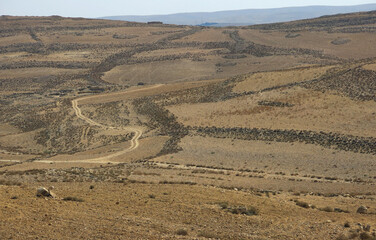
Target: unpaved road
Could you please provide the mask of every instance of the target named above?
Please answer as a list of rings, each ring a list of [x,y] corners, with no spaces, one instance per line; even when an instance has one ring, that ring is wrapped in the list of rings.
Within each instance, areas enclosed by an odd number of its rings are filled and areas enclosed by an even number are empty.
[[[149,87],[122,92],[118,92],[84,97],[72,100],[72,106],[74,110],[77,117],[85,121],[91,125],[103,128],[110,129],[126,130],[135,134],[131,140],[131,146],[128,148],[123,150],[106,156],[89,159],[81,160],[62,161],[40,160],[34,162],[50,163],[55,162],[83,163],[118,163],[109,161],[111,159],[122,155],[128,152],[135,150],[139,145],[138,139],[142,136],[142,128],[134,126],[133,127],[119,128],[111,126],[107,126],[99,123],[83,115],[81,110],[78,105],[79,101],[98,98],[112,96],[120,95],[129,93],[140,92],[164,86],[160,84]],[[86,131],[86,128],[83,130]]]
[[[0,159],[0,162],[16,162],[14,163],[23,162],[20,160],[10,160]]]

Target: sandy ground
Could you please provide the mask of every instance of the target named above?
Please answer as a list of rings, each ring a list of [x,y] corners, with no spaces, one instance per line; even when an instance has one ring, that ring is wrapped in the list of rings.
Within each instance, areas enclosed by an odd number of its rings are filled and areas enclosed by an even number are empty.
[[[176,81],[188,81],[196,80],[213,75],[215,72],[215,66],[209,63],[196,62],[191,60],[184,60],[167,61],[155,63],[148,63],[133,65],[118,66],[106,73],[103,79],[108,82],[119,84],[127,84],[134,85],[138,82],[141,82],[149,84],[153,84],[158,82],[165,83]]]
[[[4,46],[12,44],[22,43],[35,42],[30,36],[29,34],[18,34],[20,35],[6,37],[2,37],[0,42],[0,46]]]
[[[241,97],[225,101],[220,104],[214,103],[185,104],[168,107],[169,110],[177,116],[180,122],[190,126],[243,127],[252,128],[288,129],[307,130],[330,132],[359,136],[376,137],[376,123],[374,118],[376,106],[374,101],[358,101],[332,94],[325,94],[297,87],[290,89],[281,89],[254,95]],[[295,105],[291,107],[277,107],[261,106],[257,103],[261,101],[265,101],[289,103]]]
[[[375,44],[375,38],[373,37],[373,33],[328,33],[323,31],[317,32],[312,32],[306,31],[298,32],[299,36],[295,38],[286,38],[287,32],[271,31],[247,30],[240,30],[239,32],[240,36],[247,40],[260,44],[282,47],[297,48],[307,48],[322,51],[326,54],[333,55],[342,58],[357,59],[373,57],[376,51]],[[333,44],[332,41],[339,39],[346,39],[350,40],[348,43],[340,45]],[[362,46],[371,46],[366,48]]]
[[[353,212],[359,204],[358,200],[344,199],[342,204],[335,203],[329,198],[302,196],[297,196],[292,198],[303,200],[321,207],[327,206],[346,207],[351,213],[322,212],[316,209],[306,209],[296,206],[294,202],[288,200],[290,196],[283,194],[269,197],[256,195],[251,193],[239,192],[199,186],[135,184],[73,183],[60,184],[56,183],[54,191],[59,198],[76,197],[84,202],[73,202],[35,197],[35,190],[38,185],[28,185],[20,187],[1,186],[0,197],[3,204],[0,211],[0,237],[8,239],[28,239],[32,238],[47,239],[62,239],[68,236],[77,238],[126,239],[205,239],[210,238],[233,239],[333,239],[342,233],[350,232],[342,226],[348,221],[353,230],[357,228],[356,223],[367,224],[375,224],[375,215],[361,215]],[[260,213],[255,216],[237,215],[221,209],[219,203],[224,203],[230,206],[254,206]],[[186,230],[186,235],[179,234],[178,230]],[[374,206],[369,200],[367,205]],[[91,190],[88,185],[94,185]]]
[[[11,134],[15,134],[19,133],[19,130],[15,127],[8,124],[0,124],[0,136],[10,135]]]
[[[164,93],[176,91],[198,87],[208,85],[215,82],[223,81],[223,79],[212,79],[210,80],[194,82],[189,82],[166,84],[161,84],[142,86],[133,86],[124,91],[114,92],[115,93],[98,94],[92,97],[84,98],[80,100],[80,104],[84,105],[87,104],[106,103],[110,102],[128,100],[143,97],[156,95]]]
[[[176,40],[174,41],[178,42],[182,42],[186,41],[189,42],[193,41],[206,42],[218,42],[216,41],[224,42],[228,41],[230,42],[234,41],[227,35],[229,34],[224,34],[222,29],[205,29],[203,30],[198,32],[190,36],[188,36],[182,39]]]
[[[85,71],[84,69],[63,69],[43,68],[27,68],[23,69],[16,69],[4,70],[0,70],[0,78],[2,79],[15,78],[27,78],[40,77],[52,75],[67,74],[76,74]]]
[[[371,180],[375,177],[376,165],[374,164],[376,157],[369,154],[352,153],[344,151],[329,149],[324,148],[310,144],[298,143],[285,143],[254,141],[223,139],[207,137],[193,136],[186,136],[181,142],[182,151],[178,153],[165,156],[155,159],[155,161],[177,163],[183,165],[201,165],[216,168],[227,168],[257,170],[272,174],[277,172],[281,172],[285,175],[290,176],[319,175],[324,178],[325,177],[351,178],[355,176]],[[364,174],[368,175],[365,178]]]
[[[324,74],[325,74],[327,70],[332,67],[318,67],[316,68],[306,68],[289,70],[281,71],[270,72],[260,73],[256,73],[250,76],[243,81],[237,84],[233,89],[233,91],[239,93],[251,91],[259,91],[270,87],[288,84],[289,83],[301,82],[311,80],[318,78]]]
[[[363,68],[367,70],[369,70],[376,71],[376,64],[370,64],[368,65],[364,65]]]

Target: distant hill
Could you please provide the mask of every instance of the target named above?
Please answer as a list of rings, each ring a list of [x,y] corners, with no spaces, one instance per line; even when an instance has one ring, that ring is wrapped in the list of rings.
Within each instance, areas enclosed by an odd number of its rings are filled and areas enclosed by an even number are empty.
[[[346,6],[319,6],[297,7],[293,7],[269,9],[255,9],[226,11],[212,12],[190,13],[181,13],[166,15],[159,15],[137,16],[133,15],[123,16],[114,16],[102,17],[102,19],[119,20],[141,22],[160,21],[167,24],[192,25],[215,26],[238,26],[260,24],[282,22],[284,22],[318,17],[326,15],[376,10],[376,4],[364,4],[366,5]]]

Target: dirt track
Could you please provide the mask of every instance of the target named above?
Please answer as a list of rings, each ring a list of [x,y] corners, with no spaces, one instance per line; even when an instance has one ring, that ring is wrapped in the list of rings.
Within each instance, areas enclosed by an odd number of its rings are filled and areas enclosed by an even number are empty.
[[[92,96],[88,96],[72,100],[72,106],[74,110],[77,117],[85,121],[91,125],[103,128],[110,129],[124,130],[129,131],[135,133],[131,141],[131,146],[128,148],[118,152],[106,156],[95,158],[82,160],[60,161],[57,162],[82,163],[119,163],[117,162],[112,162],[108,160],[122,155],[128,152],[135,150],[140,145],[138,140],[143,134],[142,128],[136,126],[123,128],[120,129],[116,127],[110,126],[106,126],[95,121],[83,115],[81,110],[78,106],[78,102],[83,100],[99,98],[106,96],[113,96],[130,93],[139,92],[156,88],[163,86],[161,85],[154,85],[154,86],[122,92],[111,93]],[[54,162],[58,161],[44,160],[43,159],[35,162],[39,162],[48,163]],[[86,128],[84,130],[86,133]]]

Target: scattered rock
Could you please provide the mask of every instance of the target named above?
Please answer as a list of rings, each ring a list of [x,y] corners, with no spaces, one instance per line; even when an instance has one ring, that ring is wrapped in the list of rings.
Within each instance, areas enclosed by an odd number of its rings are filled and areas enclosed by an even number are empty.
[[[367,214],[368,210],[368,208],[364,206],[360,206],[357,210],[357,213],[362,214]]]
[[[301,34],[297,33],[289,33],[284,37],[287,38],[295,38],[301,36]]]
[[[36,196],[39,197],[49,197],[54,198],[57,196],[49,189],[47,189],[43,187],[39,187],[37,190],[37,192]]]
[[[363,228],[363,230],[367,232],[370,232],[371,226],[369,225],[365,225],[361,227]]]
[[[340,38],[333,40],[331,43],[335,45],[341,45],[351,42],[351,40],[349,39]]]

